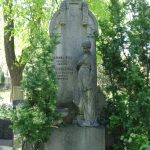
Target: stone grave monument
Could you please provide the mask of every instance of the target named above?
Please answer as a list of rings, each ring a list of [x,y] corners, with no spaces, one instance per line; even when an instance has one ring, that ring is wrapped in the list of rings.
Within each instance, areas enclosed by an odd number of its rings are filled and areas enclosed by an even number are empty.
[[[54,60],[55,66],[56,76],[58,87],[58,94],[57,103],[58,111],[63,114],[63,118],[62,122],[65,126],[53,130],[52,134],[49,141],[44,144],[44,149],[47,150],[105,150],[105,131],[104,127],[100,126],[98,119],[101,106],[100,105],[100,101],[99,88],[97,87],[96,58],[96,44],[95,35],[98,34],[98,25],[94,15],[89,11],[87,4],[80,0],[64,0],[61,5],[59,10],[55,13],[51,21],[50,26],[50,36],[58,36],[60,42],[57,47],[54,53]]]
[[[55,13],[50,23],[50,36],[58,36],[60,42],[57,47],[54,53],[54,60],[55,66],[56,76],[58,87],[58,98],[57,102],[58,106],[58,111],[64,114],[63,121],[64,126],[57,129],[54,129],[52,133],[48,142],[44,144],[44,149],[47,150],[105,150],[105,131],[104,127],[100,126],[98,121],[99,115],[99,106],[101,99],[97,85],[96,60],[96,46],[95,35],[98,34],[98,25],[94,15],[89,11],[87,4],[80,0],[64,0],[61,5],[59,10]]]

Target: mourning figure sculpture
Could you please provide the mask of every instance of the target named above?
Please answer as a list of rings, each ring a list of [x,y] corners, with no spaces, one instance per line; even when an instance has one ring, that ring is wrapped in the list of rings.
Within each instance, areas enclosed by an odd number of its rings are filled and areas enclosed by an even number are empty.
[[[79,109],[79,113],[84,115],[82,119],[77,119],[77,121],[80,126],[95,127],[99,126],[99,123],[98,125],[97,120],[95,110],[95,100],[96,96],[95,91],[93,87],[93,79],[95,71],[94,70],[94,64],[92,55],[90,51],[91,47],[91,42],[87,40],[82,43],[83,53],[82,57],[80,58],[78,63],[77,64],[78,79],[79,101],[78,107]]]

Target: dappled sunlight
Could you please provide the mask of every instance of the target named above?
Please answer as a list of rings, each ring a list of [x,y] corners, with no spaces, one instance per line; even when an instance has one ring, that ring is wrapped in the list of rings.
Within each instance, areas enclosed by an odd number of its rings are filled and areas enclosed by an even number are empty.
[[[10,104],[11,103],[10,99],[10,95],[11,91],[9,90],[0,90],[0,104]]]

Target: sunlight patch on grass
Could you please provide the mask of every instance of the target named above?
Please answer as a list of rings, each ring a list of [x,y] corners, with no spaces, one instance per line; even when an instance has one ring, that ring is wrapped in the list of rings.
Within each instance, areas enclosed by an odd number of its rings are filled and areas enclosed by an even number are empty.
[[[0,93],[0,104],[1,102],[4,103],[10,103],[10,90],[1,90]]]

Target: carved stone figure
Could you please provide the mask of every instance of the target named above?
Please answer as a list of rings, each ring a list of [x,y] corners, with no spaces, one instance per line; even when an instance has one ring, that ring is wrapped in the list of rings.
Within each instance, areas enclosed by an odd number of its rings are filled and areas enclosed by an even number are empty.
[[[92,55],[90,51],[91,46],[91,42],[89,41],[84,41],[82,44],[83,51],[84,53],[80,60],[79,61],[77,65],[78,75],[78,80],[79,98],[79,106],[78,104],[80,114],[83,114],[84,118],[83,120],[79,119],[78,122],[79,125],[82,126],[98,126],[95,110],[95,103],[96,95],[94,86],[93,82],[94,84],[95,70],[94,63]]]

